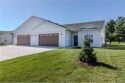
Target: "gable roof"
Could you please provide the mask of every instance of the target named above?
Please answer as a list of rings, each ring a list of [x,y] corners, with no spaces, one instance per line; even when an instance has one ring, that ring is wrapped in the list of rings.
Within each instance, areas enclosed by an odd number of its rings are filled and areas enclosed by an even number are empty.
[[[32,26],[33,29],[32,30],[36,29],[37,28],[41,25],[45,23],[43,22],[48,22],[59,26],[68,30],[73,31],[77,31],[81,28],[82,29],[87,29],[85,26],[89,26],[90,27],[89,25],[96,26],[96,28],[92,28],[94,27],[88,29],[101,29],[104,27],[104,23],[105,21],[104,20],[100,21],[87,22],[79,23],[68,24],[62,25],[59,24],[51,21],[49,20],[44,19],[36,16],[32,16],[22,24],[15,30],[14,31],[14,32],[19,29],[22,25],[30,20],[30,19],[35,18],[40,20],[44,20],[41,22],[37,23],[37,26],[36,24],[33,28]]]
[[[94,25],[88,24],[85,25],[80,28],[79,29],[79,30],[84,29],[101,29],[99,27]]]
[[[36,23],[33,27],[32,25],[32,29],[30,26],[31,31],[38,28],[38,27],[46,22],[48,22],[54,24],[58,26],[61,26],[63,28],[69,29],[68,28],[64,26],[57,23],[55,23],[51,21],[44,19],[36,16],[32,16],[23,23],[16,29],[13,31],[15,32],[21,28],[22,28],[22,26],[28,23],[29,25],[32,21],[32,23],[35,22]],[[38,22],[37,23],[34,21],[34,19],[38,19],[40,21]]]
[[[102,29],[104,26],[105,21],[101,20],[103,21],[99,21],[87,22],[79,23],[67,24],[63,25],[72,31],[77,31],[81,28],[87,25],[91,25],[96,26],[99,28],[97,29]],[[91,28],[90,27],[90,29],[91,29]]]
[[[49,20],[44,19],[36,16],[31,16],[34,17],[44,20],[44,23],[46,21],[51,23],[62,27],[68,29],[67,27],[59,24],[51,21]]]

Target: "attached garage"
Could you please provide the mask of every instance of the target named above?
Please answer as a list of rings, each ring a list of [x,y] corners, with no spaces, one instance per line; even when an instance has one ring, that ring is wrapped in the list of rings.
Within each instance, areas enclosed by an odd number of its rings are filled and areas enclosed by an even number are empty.
[[[39,34],[39,46],[59,46],[59,34],[57,33],[52,33],[48,34]]]
[[[30,35],[18,35],[17,38],[17,42],[18,40],[17,44],[20,45],[30,45]]]

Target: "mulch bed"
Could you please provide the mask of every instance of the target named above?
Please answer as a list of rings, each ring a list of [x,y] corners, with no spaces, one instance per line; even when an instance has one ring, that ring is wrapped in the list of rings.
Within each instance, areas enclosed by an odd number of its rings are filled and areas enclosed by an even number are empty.
[[[87,63],[83,61],[77,60],[75,63],[81,66],[99,66],[100,64],[100,62],[91,63]]]
[[[75,63],[81,66],[94,66],[92,67],[97,66],[101,67],[99,66],[105,67],[109,69],[118,70],[118,68],[108,64],[101,62],[88,63],[87,63],[83,61],[77,60]]]

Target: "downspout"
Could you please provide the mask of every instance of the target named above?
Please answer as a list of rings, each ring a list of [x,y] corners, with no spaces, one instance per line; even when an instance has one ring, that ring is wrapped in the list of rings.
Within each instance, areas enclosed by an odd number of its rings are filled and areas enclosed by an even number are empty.
[[[11,38],[12,43],[10,44],[14,44],[14,33],[12,31],[11,35],[12,39]]]

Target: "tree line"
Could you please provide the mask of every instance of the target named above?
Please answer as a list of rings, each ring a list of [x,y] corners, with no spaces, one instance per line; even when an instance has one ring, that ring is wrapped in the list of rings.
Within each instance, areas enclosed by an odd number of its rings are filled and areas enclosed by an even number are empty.
[[[116,41],[119,42],[120,45],[120,41],[121,42],[125,41],[125,17],[119,17],[115,20],[111,19],[108,23],[107,21],[105,28],[106,26],[106,41],[110,42],[110,45],[112,41]]]

